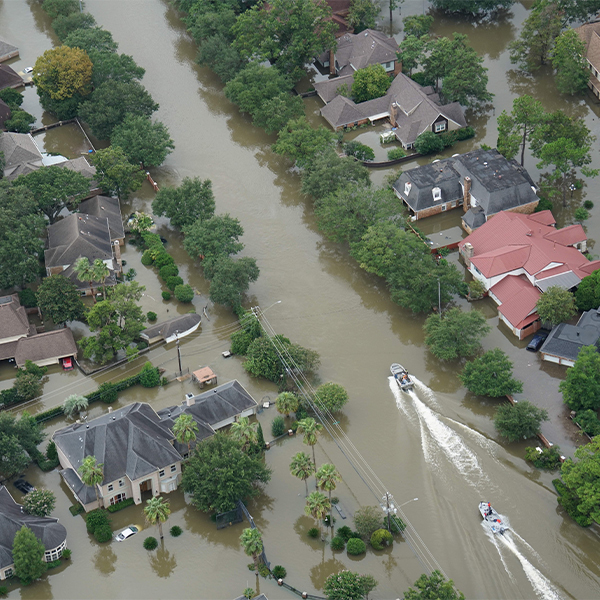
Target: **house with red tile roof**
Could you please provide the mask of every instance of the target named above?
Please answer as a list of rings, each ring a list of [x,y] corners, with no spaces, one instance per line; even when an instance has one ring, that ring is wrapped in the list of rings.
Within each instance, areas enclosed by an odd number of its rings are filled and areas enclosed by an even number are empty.
[[[481,282],[492,299],[498,304],[499,319],[504,322],[519,339],[523,339],[542,327],[536,311],[536,304],[541,294],[551,287],[556,286],[570,290],[577,287],[583,278],[600,268],[600,261],[589,261],[582,253],[586,251],[587,238],[581,224],[573,225],[557,230],[550,210],[529,215],[510,212],[500,212],[473,232],[459,244],[459,251],[473,277]]]

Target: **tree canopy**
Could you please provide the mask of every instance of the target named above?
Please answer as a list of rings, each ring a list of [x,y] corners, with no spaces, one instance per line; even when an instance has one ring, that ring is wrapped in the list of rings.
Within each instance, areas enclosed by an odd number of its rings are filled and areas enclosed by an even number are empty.
[[[323,408],[332,413],[339,412],[348,401],[348,393],[343,386],[332,382],[328,382],[318,387],[315,396],[315,402],[319,408]]]
[[[107,148],[98,150],[91,156],[91,161],[96,168],[96,172],[95,179],[106,194],[111,195],[115,195],[121,200],[127,199],[130,193],[140,188],[145,177],[144,172],[139,169],[139,167],[129,162],[125,153],[121,147],[117,146],[110,146]]]
[[[378,98],[385,95],[391,84],[391,80],[382,64],[377,63],[357,70],[353,75],[352,96],[355,102],[359,103]]]
[[[239,220],[230,216],[229,214],[212,216],[208,218],[200,217],[191,225],[184,227],[184,249],[194,258],[199,257],[204,260],[211,261],[239,253],[245,246],[238,240],[243,234],[243,228]]]
[[[559,92],[573,95],[581,93],[586,90],[590,75],[590,71],[588,67],[588,63],[585,57],[585,45],[575,30],[569,29],[556,38],[554,48],[551,55],[552,65],[556,71],[556,84]]]
[[[452,580],[446,580],[440,571],[434,570],[430,576],[423,574],[415,583],[415,588],[409,588],[404,594],[404,600],[466,600],[463,593],[455,589],[454,584]]]
[[[192,504],[201,511],[220,513],[234,508],[237,500],[255,496],[260,492],[260,484],[269,482],[272,472],[263,462],[261,457],[255,457],[243,452],[238,443],[223,433],[218,432],[213,436],[200,442],[196,447],[186,465],[182,480],[183,489],[192,496]]]
[[[292,119],[288,121],[284,128],[279,131],[277,141],[272,147],[273,151],[279,154],[283,154],[295,162],[298,167],[303,168],[309,167],[313,162],[316,156],[324,151],[333,147],[335,136],[333,132],[322,126],[314,129],[304,116],[297,119]]]
[[[53,20],[52,27],[57,37],[63,42],[72,32],[79,30],[88,29],[94,27],[96,24],[95,18],[90,14],[86,12],[75,12],[68,15],[60,15]]]
[[[205,273],[210,280],[209,298],[215,303],[228,306],[235,311],[240,310],[243,295],[249,288],[250,284],[258,279],[260,272],[255,259],[251,257],[246,257],[235,259],[228,256],[217,258],[210,266],[205,267]]]
[[[45,553],[45,549],[44,545],[27,526],[23,525],[14,537],[12,553],[15,569],[15,573],[20,579],[22,584],[27,585],[39,578],[47,569],[47,565],[43,560]]]
[[[357,573],[346,570],[331,575],[326,579],[323,590],[328,600],[361,600],[366,597],[368,597],[368,593],[377,586],[377,582],[369,575],[360,575]]]
[[[600,355],[594,346],[586,346],[581,349],[573,366],[567,370],[566,378],[559,385],[559,389],[562,393],[564,402],[568,405],[571,410],[579,411],[589,409],[596,411],[600,408]]]
[[[575,305],[575,297],[571,292],[558,286],[552,286],[547,289],[539,298],[536,304],[536,309],[541,320],[555,326],[568,320],[575,316],[577,312]]]
[[[500,348],[496,348],[487,352],[481,356],[467,363],[459,377],[462,383],[474,394],[493,397],[499,397],[522,392],[522,383],[513,377],[513,365],[507,355]]]
[[[79,292],[76,287],[70,280],[59,274],[44,278],[36,293],[37,301],[39,307],[46,316],[50,317],[55,324],[61,324],[75,320],[80,320],[84,314],[84,306]]]
[[[434,22],[434,17],[430,15],[411,15],[403,18],[403,26],[405,39],[410,36],[420,38],[428,34]]]
[[[541,409],[526,400],[522,400],[514,404],[506,403],[498,407],[494,416],[494,424],[500,435],[506,438],[509,442],[513,442],[532,437],[540,433],[541,423],[548,420],[548,414],[545,409]]]
[[[597,270],[583,278],[575,293],[575,299],[578,310],[585,311],[598,308],[600,305],[600,270]]]
[[[64,45],[73,48],[78,48],[85,51],[89,55],[90,52],[116,52],[118,45],[113,39],[112,35],[109,31],[105,30],[100,27],[78,29],[73,31],[68,35],[64,41]]]
[[[499,10],[509,8],[514,2],[514,0],[432,0],[431,3],[434,8],[450,13],[458,13],[471,15],[475,15],[495,12]]]

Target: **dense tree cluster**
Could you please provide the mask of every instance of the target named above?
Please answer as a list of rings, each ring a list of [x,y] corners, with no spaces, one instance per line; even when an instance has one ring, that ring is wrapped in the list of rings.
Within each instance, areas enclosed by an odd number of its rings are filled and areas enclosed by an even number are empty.
[[[9,478],[25,469],[35,454],[37,447],[44,439],[44,434],[34,418],[25,413],[17,420],[13,414],[5,412],[0,412],[0,474],[5,478]]]
[[[513,366],[507,355],[499,347],[487,352],[480,357],[468,362],[459,376],[463,384],[474,394],[495,397],[499,397],[522,392],[522,383],[513,377]]]

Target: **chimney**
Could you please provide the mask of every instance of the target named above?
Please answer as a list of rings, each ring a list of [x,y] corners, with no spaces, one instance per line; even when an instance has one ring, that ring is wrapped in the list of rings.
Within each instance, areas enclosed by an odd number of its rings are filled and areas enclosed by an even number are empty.
[[[391,107],[391,123],[393,127],[397,126],[397,119],[396,121],[397,115],[397,104],[396,102],[392,102]]]
[[[335,58],[334,51],[332,48],[329,52],[329,67],[330,75],[334,75],[336,74],[335,63]]]
[[[195,403],[194,394],[190,393],[189,393],[185,395],[185,404],[188,406],[193,406]]]
[[[474,256],[474,248],[472,244],[468,242],[463,245],[462,250],[462,254],[468,267],[470,267],[471,261],[470,259]]]
[[[463,205],[463,210],[466,214],[470,206],[471,198],[470,192],[471,186],[471,178],[467,176],[464,179]]]

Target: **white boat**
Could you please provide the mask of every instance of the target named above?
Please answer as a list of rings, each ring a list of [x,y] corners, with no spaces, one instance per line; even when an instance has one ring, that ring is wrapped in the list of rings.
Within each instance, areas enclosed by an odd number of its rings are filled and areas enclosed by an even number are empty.
[[[408,391],[412,389],[414,385],[406,369],[401,365],[397,363],[393,363],[390,368],[391,373],[393,376],[396,382],[402,391]]]
[[[491,529],[493,533],[497,533],[502,534],[506,531],[506,527],[504,527],[501,517],[497,511],[493,508],[489,502],[483,501],[479,503],[479,510],[484,520],[489,523]]]

